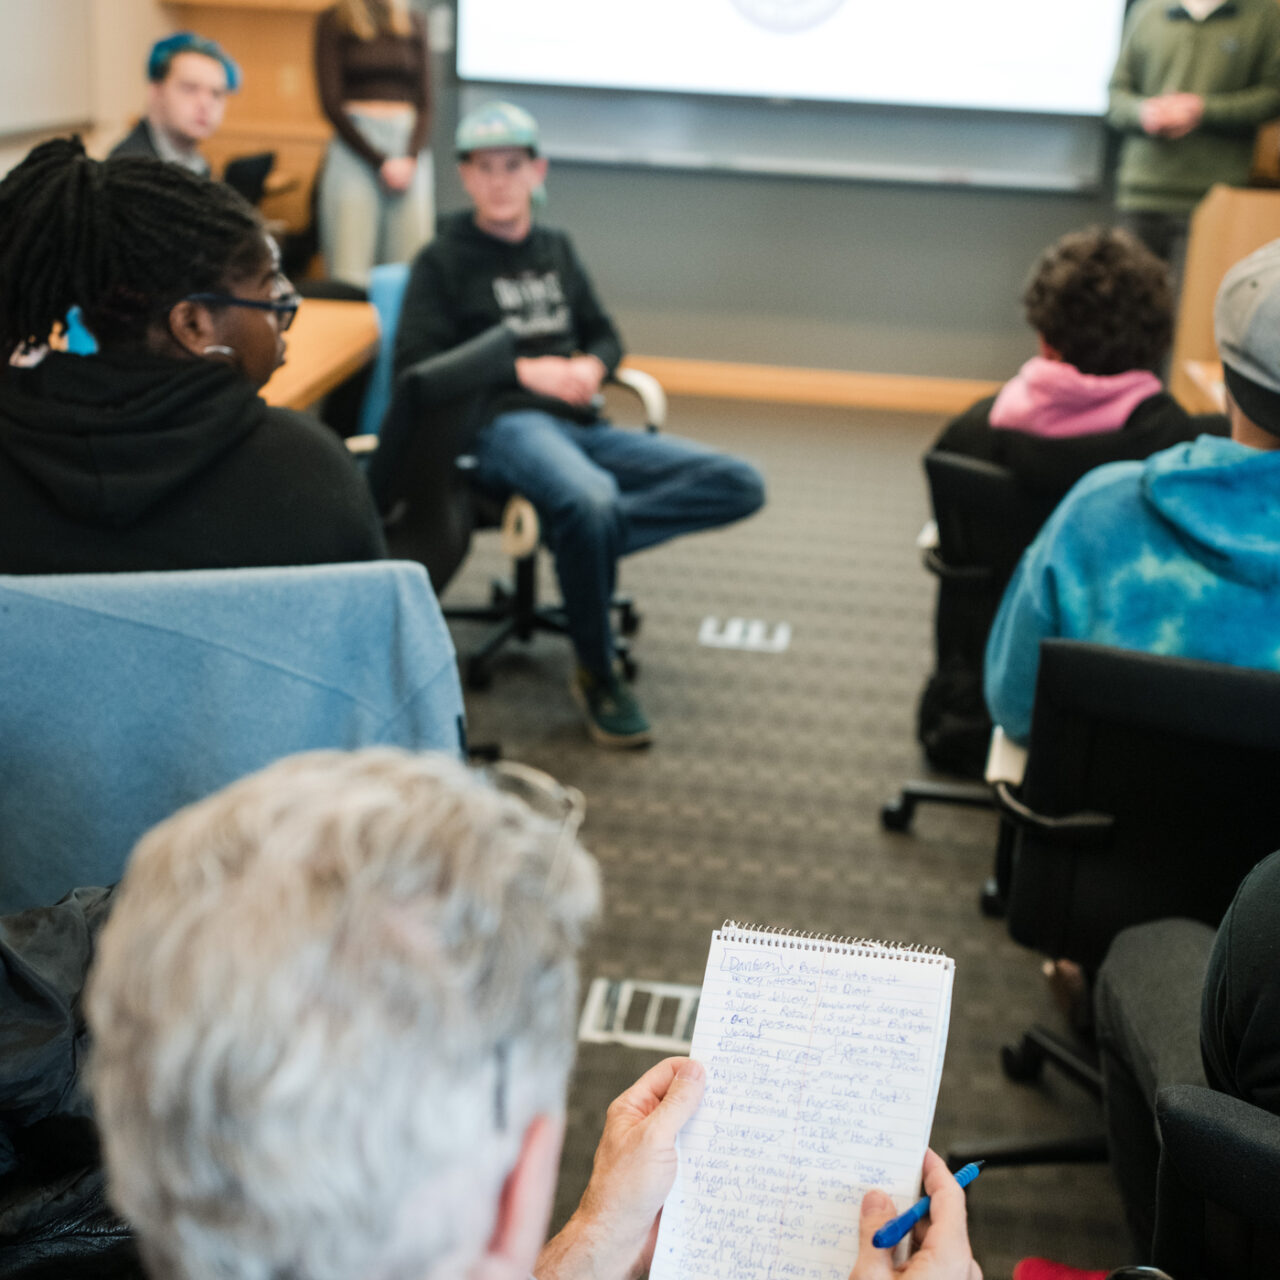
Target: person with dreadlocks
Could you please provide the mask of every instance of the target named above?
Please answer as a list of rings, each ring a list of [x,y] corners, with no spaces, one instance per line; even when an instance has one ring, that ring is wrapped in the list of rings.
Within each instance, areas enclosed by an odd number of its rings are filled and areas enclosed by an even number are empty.
[[[0,184],[0,507],[0,573],[102,572],[329,563],[375,559],[386,554],[380,526],[366,483],[337,438],[309,416],[268,405],[256,394],[285,357],[284,335],[299,305],[258,214],[235,192],[171,164],[145,158],[90,160],[78,139],[57,139],[37,146]],[[46,349],[71,307],[77,306],[99,349],[88,357]]]

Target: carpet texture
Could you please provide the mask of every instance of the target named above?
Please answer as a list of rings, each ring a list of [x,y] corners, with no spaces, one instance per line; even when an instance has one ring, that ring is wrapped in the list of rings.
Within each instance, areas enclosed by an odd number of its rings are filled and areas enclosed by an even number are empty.
[[[742,525],[682,539],[625,561],[620,585],[634,596],[644,623],[633,648],[641,669],[635,688],[653,724],[656,744],[648,751],[612,754],[590,745],[565,688],[571,666],[567,643],[555,636],[512,648],[497,666],[491,690],[467,696],[472,741],[500,741],[505,756],[535,765],[582,789],[589,804],[582,839],[600,861],[606,886],[603,918],[583,958],[584,985],[597,975],[699,983],[711,931],[726,919],[938,945],[957,961],[952,1025],[933,1138],[937,1150],[969,1136],[1055,1135],[1099,1128],[1100,1112],[1076,1088],[1047,1072],[1040,1085],[1015,1085],[1001,1076],[997,1048],[1036,1019],[1059,1024],[1035,956],[1010,941],[1002,923],[978,915],[978,887],[990,869],[995,820],[990,814],[952,809],[921,810],[911,835],[882,833],[877,810],[904,778],[926,776],[913,733],[915,700],[930,664],[933,581],[923,570],[913,541],[928,513],[920,457],[942,423],[934,418],[679,399],[672,402],[670,428],[757,461],[770,485],[767,509]],[[1033,1253],[1098,1268],[1131,1261],[1114,1184],[1103,1165],[988,1171],[969,1192],[974,1249],[988,1277],[1007,1277],[1018,1258]],[[555,1222],[562,1222],[581,1195],[607,1103],[657,1057],[610,1044],[583,1046],[575,1074]],[[708,648],[697,642],[706,617],[791,624],[791,646],[779,654]],[[478,535],[467,563],[445,595],[446,603],[484,599],[490,577],[506,572],[495,535]],[[454,627],[460,651],[478,642],[479,628]],[[546,596],[555,597],[550,562],[541,576]]]

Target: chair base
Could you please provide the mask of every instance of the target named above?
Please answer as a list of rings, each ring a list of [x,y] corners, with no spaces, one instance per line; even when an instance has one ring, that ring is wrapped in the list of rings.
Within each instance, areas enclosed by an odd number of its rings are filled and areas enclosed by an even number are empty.
[[[491,598],[488,606],[447,606],[442,610],[446,620],[491,623],[493,628],[479,646],[462,655],[463,678],[468,688],[479,691],[488,688],[492,683],[494,663],[505,646],[511,641],[530,642],[537,633],[568,634],[567,618],[561,606],[537,604],[537,567],[536,554],[516,559],[514,579],[511,583],[495,580],[491,585]],[[615,651],[627,680],[635,680],[639,666],[630,653],[629,643],[621,637],[632,635],[640,628],[640,618],[630,597],[614,596],[610,607],[618,612]]]
[[[947,1152],[947,1165],[954,1170],[979,1159],[989,1167],[1043,1164],[1105,1162],[1108,1158],[1105,1136],[1099,1132],[1086,1135],[1031,1140],[1024,1138],[975,1139],[955,1143]],[[1005,1076],[1013,1081],[1028,1083],[1038,1080],[1044,1065],[1051,1063],[1096,1099],[1102,1099],[1102,1077],[1094,1061],[1076,1045],[1051,1030],[1037,1025],[1029,1029],[1016,1046],[1004,1046],[1001,1050],[1001,1064]]]
[[[938,783],[919,781],[904,784],[897,798],[885,803],[880,810],[881,825],[886,831],[905,832],[909,830],[914,817],[916,807],[920,804],[943,804],[990,809],[996,808],[991,787],[981,783]]]

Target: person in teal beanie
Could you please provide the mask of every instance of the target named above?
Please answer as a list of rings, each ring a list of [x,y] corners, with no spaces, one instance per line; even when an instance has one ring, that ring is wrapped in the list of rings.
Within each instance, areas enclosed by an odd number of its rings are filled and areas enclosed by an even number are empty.
[[[1231,438],[1203,436],[1136,462],[1115,462],[1087,474],[1067,495],[1024,556],[1009,585],[987,644],[984,693],[993,720],[1015,742],[1029,738],[1041,639],[1059,636],[1154,653],[1265,668],[1280,668],[1280,243],[1277,239],[1234,266],[1223,281],[1215,306],[1215,329],[1226,382]]]

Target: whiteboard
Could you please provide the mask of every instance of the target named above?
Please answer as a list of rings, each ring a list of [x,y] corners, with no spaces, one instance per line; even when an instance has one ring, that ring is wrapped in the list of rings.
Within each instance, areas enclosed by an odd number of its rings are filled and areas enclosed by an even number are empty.
[[[1100,188],[1108,146],[1101,116],[1123,25],[1124,0],[1073,0],[1067,22],[1062,7],[1037,0],[536,0],[458,0],[457,67],[463,112],[493,97],[511,98],[539,118],[546,152],[553,160],[800,177],[1090,193]]]
[[[1082,193],[1095,192],[1101,184],[1106,148],[1105,128],[1098,119],[812,103],[756,101],[674,95],[471,84],[462,86],[459,105],[463,113],[496,97],[513,100],[532,112],[539,122],[544,152],[554,161],[792,177]]]
[[[480,0],[458,0],[458,72],[463,80],[632,90],[1094,116],[1105,111],[1107,82],[1118,51],[1125,0],[1072,0],[1068,6],[1035,0]]]
[[[90,122],[93,117],[90,0],[0,0],[0,136],[51,130]]]

